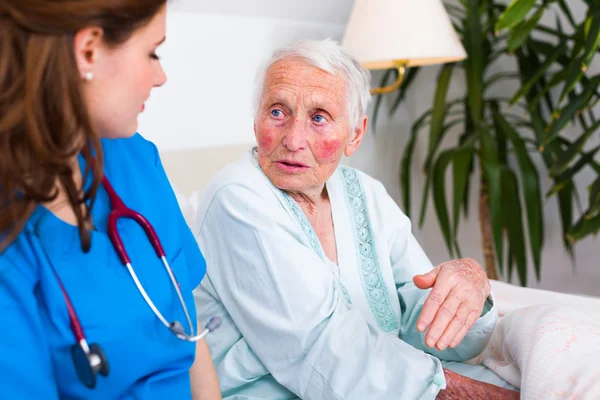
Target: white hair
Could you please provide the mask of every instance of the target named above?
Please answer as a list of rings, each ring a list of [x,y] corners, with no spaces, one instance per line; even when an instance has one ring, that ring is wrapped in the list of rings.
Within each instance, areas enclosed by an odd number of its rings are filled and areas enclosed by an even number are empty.
[[[254,100],[254,114],[256,119],[260,109],[264,88],[264,84],[268,70],[277,62],[291,58],[298,58],[310,65],[331,74],[340,76],[347,83],[347,110],[350,120],[350,125],[355,129],[361,118],[367,111],[368,105],[371,99],[370,88],[370,72],[365,68],[346,50],[330,38],[324,40],[305,40],[277,49],[259,71],[257,76]]]

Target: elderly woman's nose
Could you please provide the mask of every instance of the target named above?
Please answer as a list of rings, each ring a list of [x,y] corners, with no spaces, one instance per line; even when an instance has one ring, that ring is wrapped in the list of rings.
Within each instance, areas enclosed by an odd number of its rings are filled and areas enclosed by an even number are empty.
[[[283,145],[291,151],[296,151],[302,149],[306,146],[306,132],[305,127],[301,121],[295,118],[290,124],[285,136],[283,140]]]

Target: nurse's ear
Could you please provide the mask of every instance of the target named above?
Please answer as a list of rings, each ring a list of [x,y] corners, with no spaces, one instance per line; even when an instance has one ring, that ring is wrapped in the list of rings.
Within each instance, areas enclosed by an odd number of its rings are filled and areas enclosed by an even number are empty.
[[[92,81],[94,74],[94,65],[97,61],[99,52],[102,45],[103,32],[101,28],[95,27],[88,27],[76,32],[74,39],[74,53],[80,75],[84,81]]]
[[[352,133],[349,141],[344,150],[344,154],[349,157],[357,150],[364,137],[368,124],[368,115],[364,115],[360,118],[356,127]]]

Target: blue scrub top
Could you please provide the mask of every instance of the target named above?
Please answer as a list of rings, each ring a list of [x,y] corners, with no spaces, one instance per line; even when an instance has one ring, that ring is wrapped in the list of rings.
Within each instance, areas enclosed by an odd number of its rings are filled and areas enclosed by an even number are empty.
[[[92,234],[91,252],[84,254],[81,250],[78,229],[60,220],[44,207],[38,207],[17,239],[0,256],[0,314],[2,326],[0,330],[0,397],[10,399],[44,398],[131,399],[191,399],[189,370],[194,360],[195,345],[176,338],[157,318],[141,296],[126,268],[121,263],[107,235],[107,221],[110,205],[105,189],[100,187],[92,213],[95,229]],[[193,322],[196,318],[192,291],[200,282],[206,271],[205,262],[195,240],[185,222],[154,145],[137,134],[129,139],[104,140],[105,174],[126,205],[146,217],[156,230],[178,282]],[[167,320],[179,320],[189,334],[189,328],[176,293],[166,272],[142,229],[131,220],[120,220],[118,229],[137,275],[150,297]],[[70,326],[65,300],[50,265],[57,271],[78,315],[89,343],[97,343],[102,346],[110,365],[110,374],[106,378],[99,375],[95,390],[86,388],[77,377],[70,353],[76,339]]]

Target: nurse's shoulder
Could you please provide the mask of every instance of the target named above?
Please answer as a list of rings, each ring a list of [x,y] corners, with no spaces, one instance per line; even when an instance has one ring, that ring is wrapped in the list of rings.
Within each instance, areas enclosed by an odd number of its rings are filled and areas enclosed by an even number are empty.
[[[5,280],[16,271],[10,271],[11,268],[18,270],[18,273],[28,280],[34,282],[38,280],[38,266],[36,250],[37,240],[35,233],[35,229],[36,221],[41,217],[41,210],[35,210],[29,218],[24,227],[15,239],[5,248],[0,250],[0,281]],[[6,233],[0,233],[0,242],[6,237]]]
[[[157,146],[151,141],[145,138],[141,133],[138,132],[127,138],[111,139],[105,139],[101,140],[105,158],[105,163],[110,164],[114,162],[133,161],[141,169],[150,165],[156,166],[160,166],[160,158]]]

